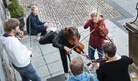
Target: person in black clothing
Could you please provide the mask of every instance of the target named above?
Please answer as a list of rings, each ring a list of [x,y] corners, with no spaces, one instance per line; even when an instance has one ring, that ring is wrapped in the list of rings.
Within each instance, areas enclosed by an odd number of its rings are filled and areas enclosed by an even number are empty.
[[[69,74],[68,73],[68,68],[67,55],[69,58],[70,61],[70,55],[69,54],[71,53],[72,49],[71,48],[75,45],[71,42],[74,42],[76,44],[78,41],[74,38],[80,38],[80,35],[78,31],[75,27],[69,26],[66,27],[59,32],[56,36],[53,41],[53,46],[59,48],[61,58],[63,66],[63,67],[65,74],[65,78],[68,78]],[[81,54],[83,54],[82,52]]]
[[[128,66],[133,63],[133,60],[130,58],[126,56],[117,57],[116,54],[116,47],[113,43],[109,42],[107,42],[103,44],[102,47],[104,51],[106,59],[107,58],[109,59],[105,62],[101,63],[99,67],[98,66],[97,64],[93,63],[93,64],[96,69],[97,76],[99,80],[100,81],[130,81],[130,77],[128,71]]]
[[[46,28],[50,26],[49,23],[46,23],[39,20],[38,15],[38,7],[35,5],[34,4],[31,8],[32,12],[30,14],[27,19],[27,33],[33,35],[38,35],[36,34],[41,33],[41,37],[42,36],[46,34]],[[31,30],[30,31],[30,29],[31,29]]]

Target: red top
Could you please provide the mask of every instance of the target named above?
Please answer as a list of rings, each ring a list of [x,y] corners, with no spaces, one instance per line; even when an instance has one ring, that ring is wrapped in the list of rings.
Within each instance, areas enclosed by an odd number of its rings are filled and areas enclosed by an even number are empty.
[[[88,19],[84,26],[84,30],[85,29],[89,27],[90,27],[90,32],[94,29],[95,29],[95,31],[90,34],[89,43],[89,45],[99,47],[101,47],[104,41],[105,37],[101,36],[99,30],[97,30],[94,28],[94,26],[93,18],[89,18],[91,19]],[[104,22],[104,26],[105,28],[105,24]]]

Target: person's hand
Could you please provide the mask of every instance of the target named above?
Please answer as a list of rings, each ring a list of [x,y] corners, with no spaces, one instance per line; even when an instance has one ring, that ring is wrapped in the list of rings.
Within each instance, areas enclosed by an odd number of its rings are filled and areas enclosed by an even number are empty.
[[[50,23],[49,22],[45,22],[47,23],[44,23],[45,28],[46,27],[50,27]]]
[[[93,66],[94,66],[96,70],[100,68],[99,67],[97,63],[91,62]]]
[[[67,52],[67,54],[71,54],[72,49],[71,49],[66,46],[64,46],[64,48]]]
[[[81,52],[79,53],[83,56],[86,56],[86,53]]]
[[[31,48],[31,47],[27,49],[32,52],[34,50]]]

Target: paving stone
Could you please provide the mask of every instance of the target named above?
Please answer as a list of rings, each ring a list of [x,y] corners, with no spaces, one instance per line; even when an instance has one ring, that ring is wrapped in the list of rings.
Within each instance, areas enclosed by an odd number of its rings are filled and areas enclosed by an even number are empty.
[[[114,30],[116,32],[109,33],[109,36],[114,36],[113,39],[114,39],[114,43],[115,43],[117,47],[117,52],[121,55],[125,55],[123,54],[127,55],[128,53],[128,35],[122,30],[120,30],[120,29],[116,27]],[[107,20],[106,22],[109,22],[105,24],[109,25],[107,24],[113,24],[112,26],[110,25],[110,27],[106,27],[112,29],[113,29],[113,27],[115,27],[115,25],[113,23]]]
[[[42,56],[37,58],[32,59],[32,62],[35,67],[36,68],[46,65],[44,58]]]
[[[81,26],[77,27],[77,28],[80,33],[80,34],[89,30],[89,27],[88,29],[84,29],[84,27],[82,26]]]
[[[36,68],[36,70],[37,72],[40,77],[41,78],[45,77],[50,75],[50,74],[47,67],[45,66],[41,66],[43,67]]]
[[[46,76],[48,77],[41,78],[41,81],[47,81],[48,78],[51,78],[51,76]]]
[[[64,71],[60,71],[60,72],[52,74],[52,77],[58,76],[59,75],[64,74]]]
[[[57,72],[64,70],[63,69],[61,61],[56,61],[58,62],[53,62],[55,63],[48,64],[48,68],[51,68],[49,69],[51,74],[53,74]]]
[[[32,58],[35,58],[43,56],[42,55],[42,54],[38,45],[36,45],[32,47],[33,51]]]
[[[58,61],[61,59],[60,56],[60,54],[58,50],[57,52],[51,53],[44,56],[45,60],[46,60],[47,64]]]
[[[53,44],[47,44],[45,45],[39,45],[41,50],[44,55],[56,52],[57,51],[59,50],[51,45]]]
[[[121,25],[125,25],[126,21],[127,22],[133,21],[135,18],[137,14],[137,12],[135,8],[136,6],[137,0],[132,0],[130,4],[130,1],[126,0],[120,0],[122,1],[118,0],[110,0],[110,2],[109,4],[112,2],[116,4],[116,6],[120,6],[122,8],[118,8],[118,10],[124,13],[120,13],[126,17],[127,18],[123,19],[125,18],[117,20],[116,18],[116,21],[113,22],[115,22],[116,26],[119,22]],[[116,24],[117,21],[118,23]],[[125,4],[124,5],[124,3],[125,3]],[[112,4],[111,3],[111,5],[112,5]],[[133,17],[133,20],[132,19]],[[131,20],[130,21],[130,19],[131,19]],[[109,1],[109,0],[108,0],[108,1]]]

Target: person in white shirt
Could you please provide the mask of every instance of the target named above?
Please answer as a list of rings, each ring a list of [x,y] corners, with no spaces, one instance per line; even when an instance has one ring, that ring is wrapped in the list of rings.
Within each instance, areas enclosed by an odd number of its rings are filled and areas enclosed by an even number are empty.
[[[7,19],[4,24],[4,29],[5,33],[2,35],[0,39],[0,43],[2,43],[9,57],[9,59],[11,62],[13,66],[19,73],[22,79],[22,81],[31,81],[29,80],[36,81],[41,81],[40,77],[37,74],[35,70],[30,61],[30,56],[32,53],[32,48],[27,49],[25,45],[21,44],[21,43],[17,38],[16,36],[15,38],[15,33],[18,31],[19,27],[19,22],[20,24],[19,20],[18,20],[14,18],[9,18],[11,19]]]

